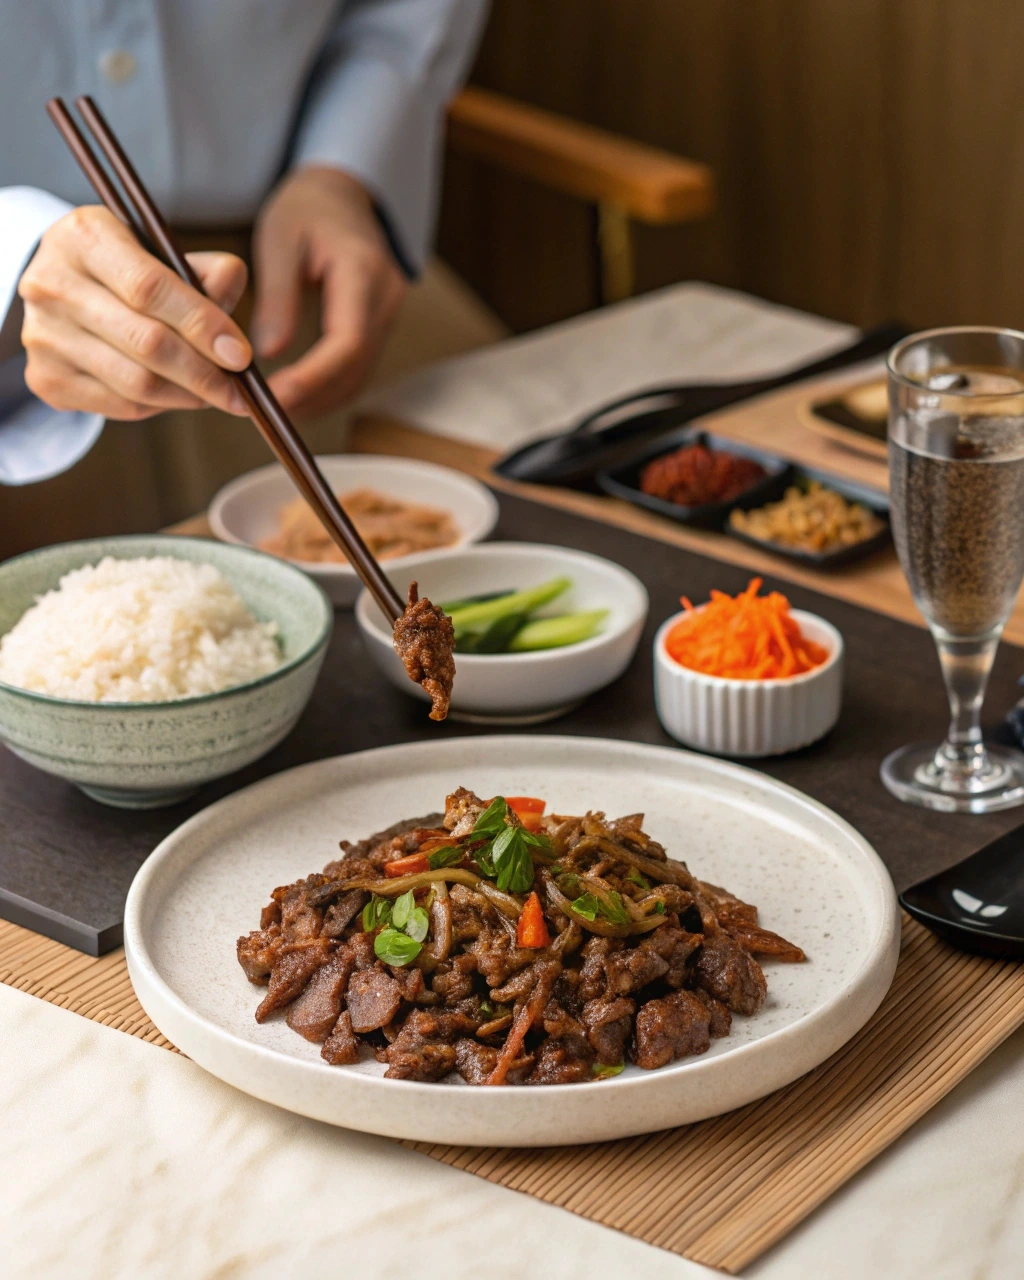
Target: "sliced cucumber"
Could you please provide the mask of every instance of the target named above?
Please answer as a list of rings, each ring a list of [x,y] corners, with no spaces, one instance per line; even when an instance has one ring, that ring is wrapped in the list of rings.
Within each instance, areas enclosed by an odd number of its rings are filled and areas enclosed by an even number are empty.
[[[533,620],[526,623],[513,637],[508,647],[510,652],[526,652],[567,646],[585,641],[597,633],[609,611],[604,609]]]

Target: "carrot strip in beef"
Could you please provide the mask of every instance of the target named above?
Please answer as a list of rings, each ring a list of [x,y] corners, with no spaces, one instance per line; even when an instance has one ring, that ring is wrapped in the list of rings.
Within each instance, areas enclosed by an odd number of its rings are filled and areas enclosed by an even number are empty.
[[[535,1021],[540,1018],[547,1003],[557,975],[562,969],[559,961],[551,961],[542,968],[535,986],[529,998],[519,1011],[503,1046],[493,1069],[486,1081],[486,1085],[500,1085],[504,1083],[510,1068],[519,1055],[528,1032]]]

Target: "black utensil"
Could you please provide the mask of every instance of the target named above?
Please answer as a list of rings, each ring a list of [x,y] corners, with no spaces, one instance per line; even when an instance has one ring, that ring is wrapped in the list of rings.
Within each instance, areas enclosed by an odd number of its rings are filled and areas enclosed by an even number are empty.
[[[1010,959],[1024,959],[1024,825],[1000,837],[956,865],[904,891],[898,899],[906,911],[952,945],[964,950]]]
[[[839,352],[771,377],[740,382],[679,385],[644,390],[607,404],[590,414],[569,431],[532,442],[512,452],[495,464],[495,471],[509,479],[593,489],[595,473],[623,465],[637,447],[662,433],[713,411],[784,386],[881,355],[909,332],[904,326],[892,322],[865,333],[857,342]]]

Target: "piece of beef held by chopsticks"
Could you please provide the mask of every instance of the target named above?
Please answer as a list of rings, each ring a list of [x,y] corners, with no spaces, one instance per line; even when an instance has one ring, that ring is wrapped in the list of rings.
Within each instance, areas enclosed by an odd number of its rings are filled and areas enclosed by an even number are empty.
[[[410,584],[407,606],[394,625],[393,642],[395,651],[401,659],[411,680],[420,685],[431,698],[430,718],[439,721],[445,719],[448,713],[455,674],[453,651],[455,642],[454,628],[451,619],[427,599],[418,596],[418,585],[415,581]]]

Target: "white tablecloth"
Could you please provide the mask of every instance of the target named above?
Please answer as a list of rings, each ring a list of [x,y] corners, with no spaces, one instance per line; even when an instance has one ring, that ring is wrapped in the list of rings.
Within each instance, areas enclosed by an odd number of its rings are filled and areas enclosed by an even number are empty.
[[[325,1280],[356,1274],[372,1280],[634,1280],[697,1280],[717,1273],[444,1165],[392,1143],[302,1119],[234,1091],[185,1059],[0,985],[0,1112],[4,1119],[0,1164],[0,1275],[11,1280]],[[1024,1033],[997,1052],[927,1118],[746,1275],[758,1280],[1021,1280],[1024,1243]]]
[[[330,1128],[263,1105],[214,1080],[189,1061],[0,985],[0,1276],[5,1280],[251,1280],[320,1280],[354,1273],[370,1279],[514,1280],[691,1280],[715,1273],[543,1204],[445,1167],[387,1141]],[[941,1105],[747,1274],[757,1280],[1022,1280],[1024,1261],[1024,1039],[1022,1032],[1001,1048]],[[506,447],[550,430],[610,397],[644,386],[699,377],[737,377],[799,363],[849,341],[852,330],[706,286],[688,284],[434,367],[377,396],[378,406],[445,434]]]

